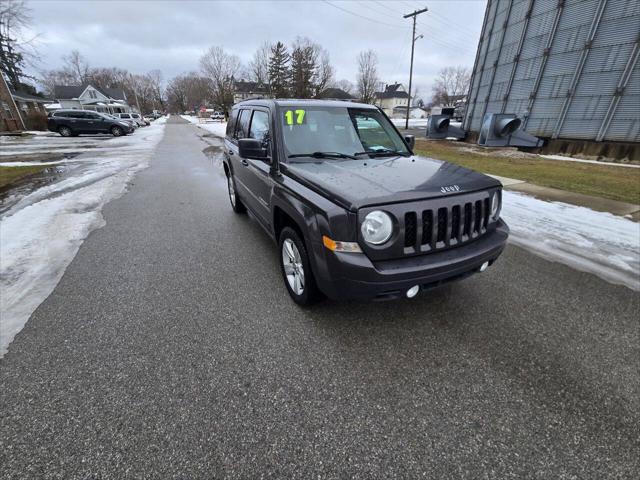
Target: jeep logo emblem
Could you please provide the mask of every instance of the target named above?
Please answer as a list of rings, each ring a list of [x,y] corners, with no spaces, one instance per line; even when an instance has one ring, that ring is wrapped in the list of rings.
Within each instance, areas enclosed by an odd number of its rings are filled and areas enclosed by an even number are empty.
[[[457,185],[452,185],[450,186],[445,186],[441,187],[441,192],[444,193],[451,193],[460,191],[460,187]]]

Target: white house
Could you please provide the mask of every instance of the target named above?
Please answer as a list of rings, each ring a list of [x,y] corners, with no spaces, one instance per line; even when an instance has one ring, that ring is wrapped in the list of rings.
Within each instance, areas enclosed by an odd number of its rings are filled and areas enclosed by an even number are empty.
[[[379,106],[388,116],[392,116],[395,107],[407,107],[409,99],[409,96],[402,84],[398,83],[386,85],[384,91],[379,92],[375,92],[375,104]]]
[[[66,86],[56,85],[54,88],[54,95],[56,100],[62,109],[75,109],[92,110],[107,113],[124,113],[132,111],[132,109],[127,102],[126,94],[123,89],[117,88],[98,88],[90,84]]]

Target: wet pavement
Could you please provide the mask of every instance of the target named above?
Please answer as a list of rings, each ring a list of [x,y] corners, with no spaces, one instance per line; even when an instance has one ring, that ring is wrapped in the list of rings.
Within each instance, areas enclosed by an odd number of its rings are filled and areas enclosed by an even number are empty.
[[[106,225],[89,236],[50,297],[38,308],[0,363],[0,476],[7,478],[522,478],[636,479],[640,474],[640,378],[639,297],[635,292],[509,246],[499,261],[485,273],[410,300],[382,303],[325,303],[303,310],[289,300],[278,269],[276,248],[252,218],[231,213],[221,167],[220,140],[173,116],[149,168],[137,174],[130,192],[103,208]]]

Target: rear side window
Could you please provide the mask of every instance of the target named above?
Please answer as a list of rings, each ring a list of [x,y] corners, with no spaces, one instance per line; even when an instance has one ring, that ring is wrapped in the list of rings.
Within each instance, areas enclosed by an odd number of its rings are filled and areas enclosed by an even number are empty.
[[[269,128],[269,118],[268,113],[260,110],[255,110],[252,118],[249,136],[251,138],[259,140],[260,142],[264,142],[268,138]]]
[[[236,122],[239,110],[235,109],[237,110],[232,110],[231,114],[227,123],[226,136],[232,138],[235,130],[235,128]]]
[[[235,138],[240,139],[248,137],[250,120],[251,116],[251,110],[241,110],[239,118],[237,124]]]
[[[129,119],[130,117],[130,115],[128,114],[121,114],[121,118]]]

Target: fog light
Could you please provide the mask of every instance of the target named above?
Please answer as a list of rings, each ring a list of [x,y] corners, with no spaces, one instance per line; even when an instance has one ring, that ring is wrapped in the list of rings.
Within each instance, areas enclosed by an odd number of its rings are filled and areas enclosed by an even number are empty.
[[[408,298],[412,298],[416,296],[418,293],[420,289],[420,285],[416,285],[407,290],[406,295]]]
[[[489,265],[489,261],[485,262],[481,265],[479,270],[480,272],[484,272],[488,267]]]

